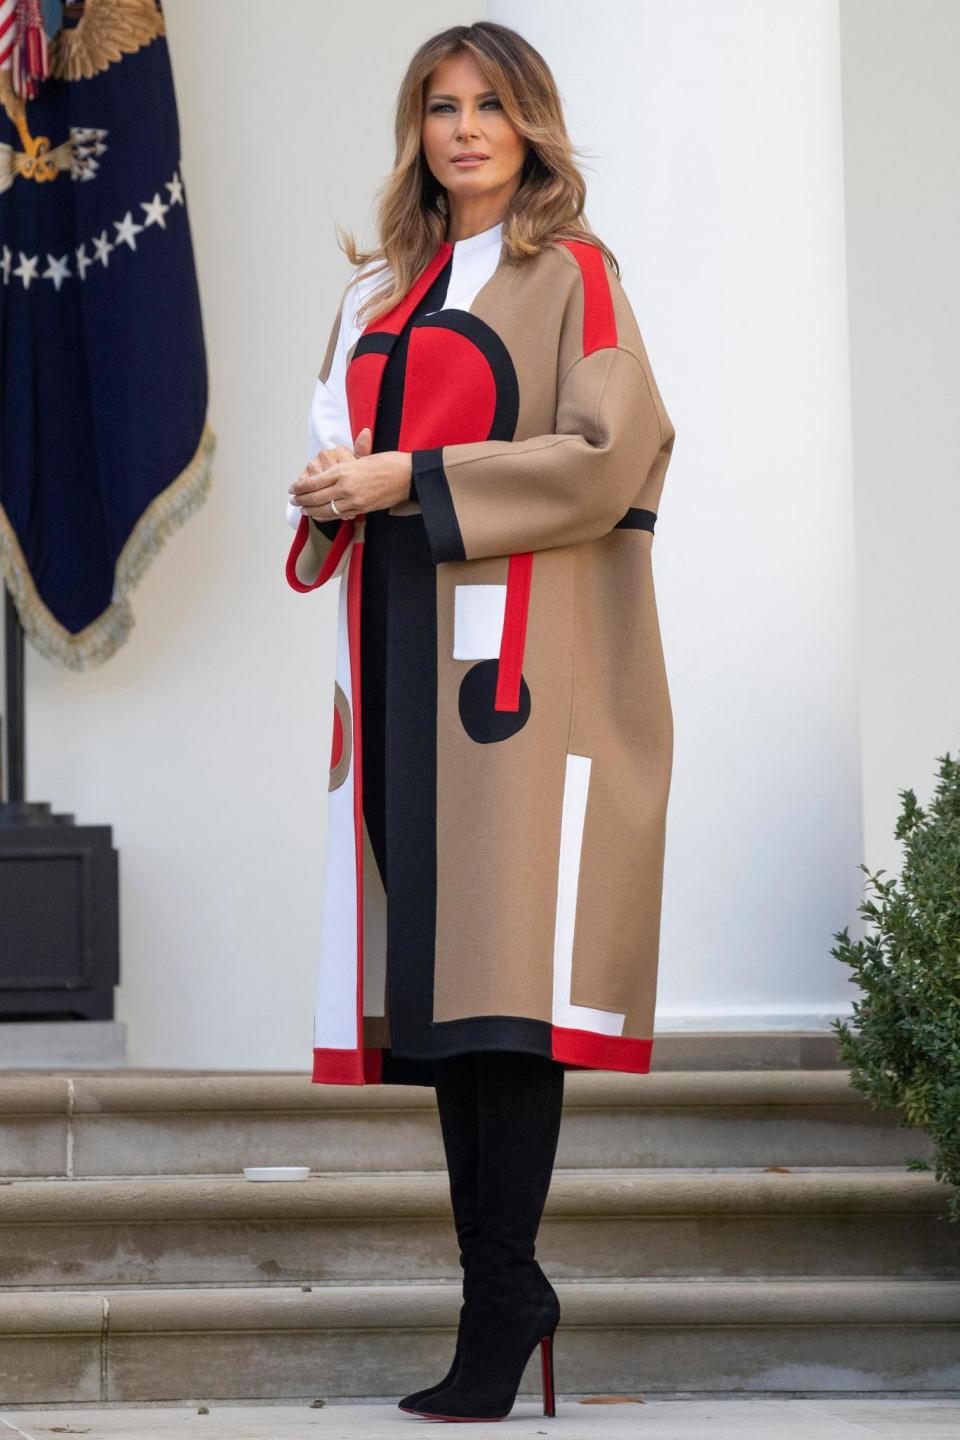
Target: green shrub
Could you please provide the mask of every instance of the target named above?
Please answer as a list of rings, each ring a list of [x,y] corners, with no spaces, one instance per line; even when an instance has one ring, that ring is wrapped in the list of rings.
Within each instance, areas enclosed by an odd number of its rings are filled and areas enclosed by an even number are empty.
[[[938,756],[939,777],[928,809],[921,808],[912,789],[898,791],[903,805],[894,834],[904,844],[901,878],[883,880],[884,870],[873,872],[861,864],[873,897],[862,901],[857,909],[872,928],[863,940],[851,943],[846,927],[833,935],[839,944],[829,952],[852,969],[851,983],[858,984],[863,997],[853,1005],[853,1028],[839,1017],[831,1022],[839,1037],[839,1051],[850,1072],[851,1083],[877,1105],[901,1108],[903,1124],[924,1129],[933,1142],[936,1179],[960,1187],[960,760]],[[949,1219],[960,1222],[960,1195],[955,1193],[948,1202]],[[908,1169],[930,1169],[924,1158],[910,1158]]]

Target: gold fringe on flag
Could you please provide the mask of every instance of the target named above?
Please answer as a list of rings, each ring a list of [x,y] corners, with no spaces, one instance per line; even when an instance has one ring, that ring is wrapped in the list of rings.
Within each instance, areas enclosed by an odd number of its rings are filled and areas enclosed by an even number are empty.
[[[207,420],[192,460],[175,480],[154,499],[141,516],[120,554],[115,569],[113,594],[110,605],[94,621],[74,635],[55,618],[39,596],[18,539],[2,507],[0,511],[0,573],[10,591],[27,639],[42,656],[66,668],[80,671],[94,668],[109,659],[128,638],[135,620],[127,597],[166,541],[206,499],[212,480],[212,461],[217,439]]]

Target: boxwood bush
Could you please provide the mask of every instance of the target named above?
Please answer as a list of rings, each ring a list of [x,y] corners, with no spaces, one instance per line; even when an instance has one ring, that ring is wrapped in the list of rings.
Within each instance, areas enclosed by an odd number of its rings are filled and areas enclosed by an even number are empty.
[[[932,1139],[936,1179],[960,1187],[960,761],[947,754],[938,758],[938,777],[930,804],[922,808],[912,789],[898,791],[902,804],[895,831],[904,848],[900,879],[860,866],[867,876],[859,912],[868,924],[866,938],[851,942],[847,927],[832,936],[839,943],[829,952],[852,970],[851,980],[863,994],[854,1004],[851,1023],[838,1018],[830,1022],[838,1034],[840,1056],[849,1069],[851,1083],[879,1106],[899,1107],[903,1124],[924,1129]],[[960,1196],[955,1192],[946,1205],[950,1220],[960,1221]],[[906,1163],[910,1169],[931,1169],[924,1158],[911,1157]]]

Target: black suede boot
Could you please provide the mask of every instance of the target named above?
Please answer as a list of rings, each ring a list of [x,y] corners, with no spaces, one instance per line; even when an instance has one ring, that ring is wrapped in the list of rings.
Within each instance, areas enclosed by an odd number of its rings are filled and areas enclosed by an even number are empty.
[[[403,1409],[413,1408],[449,1384],[456,1375],[459,1361],[465,1304],[470,1285],[470,1251],[478,1233],[479,1111],[477,1053],[469,1052],[434,1060],[434,1079],[456,1231],[459,1245],[463,1295],[454,1356],[447,1374],[434,1385],[411,1393],[399,1402]]]
[[[552,1344],[560,1313],[558,1296],[535,1259],[535,1241],[552,1174],[561,1120],[564,1069],[560,1061],[521,1052],[494,1051],[477,1054],[480,1123],[479,1170],[479,1232],[470,1248],[468,1262],[470,1278],[461,1317],[459,1364],[449,1384],[410,1405],[401,1400],[401,1408],[427,1417],[454,1420],[501,1419],[512,1409],[527,1361],[538,1343],[542,1346],[545,1415],[554,1415]]]

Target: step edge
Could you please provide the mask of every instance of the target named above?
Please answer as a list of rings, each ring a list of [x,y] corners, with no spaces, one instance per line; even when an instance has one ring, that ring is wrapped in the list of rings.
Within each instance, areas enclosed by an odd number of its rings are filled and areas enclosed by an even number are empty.
[[[271,1330],[378,1330],[402,1328],[450,1328],[455,1325],[461,1297],[459,1284],[319,1287],[315,1289],[244,1288],[140,1289],[0,1294],[0,1335],[88,1333],[108,1327],[110,1334]],[[556,1281],[567,1329],[653,1326],[867,1324],[880,1326],[925,1325],[960,1327],[960,1285],[950,1280],[892,1280],[886,1277],[868,1280],[634,1281]]]
[[[436,1111],[434,1087],[399,1085],[320,1085],[299,1074],[247,1072],[209,1077],[160,1075],[145,1077],[122,1073],[92,1076],[80,1072],[64,1078],[26,1072],[4,1077],[0,1090],[0,1116],[73,1114],[74,1121],[128,1115],[300,1114],[304,1113]],[[565,1078],[565,1107],[569,1109],[725,1107],[764,1106],[778,1109],[823,1104],[872,1108],[869,1099],[851,1086],[846,1068],[813,1070],[666,1070],[634,1075],[611,1071],[571,1072]]]
[[[273,1221],[390,1220],[450,1216],[449,1184],[445,1170],[411,1175],[380,1171],[346,1178],[336,1172],[317,1173],[298,1185],[255,1185],[235,1175],[198,1179],[189,1176],[159,1179],[118,1177],[24,1179],[0,1188],[0,1231],[6,1226],[117,1223],[132,1225],[194,1221]],[[928,1171],[825,1173],[660,1174],[648,1171],[639,1176],[570,1170],[555,1174],[545,1206],[545,1215],[678,1216],[724,1214],[913,1214],[939,1211],[957,1190]]]

